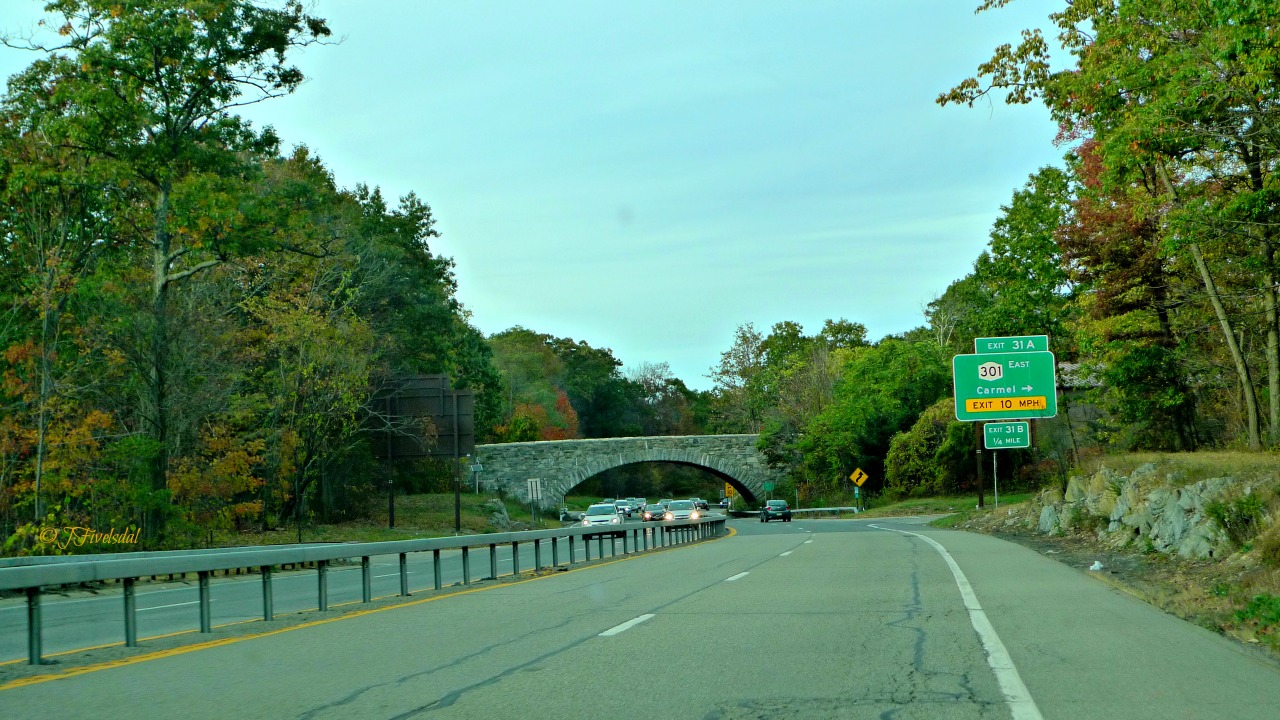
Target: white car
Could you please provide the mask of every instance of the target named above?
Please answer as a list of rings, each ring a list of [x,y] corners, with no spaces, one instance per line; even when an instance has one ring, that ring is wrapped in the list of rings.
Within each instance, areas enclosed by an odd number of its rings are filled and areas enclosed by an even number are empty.
[[[600,503],[591,505],[584,514],[581,525],[587,527],[606,525],[615,525],[623,523],[616,507],[613,503]]]

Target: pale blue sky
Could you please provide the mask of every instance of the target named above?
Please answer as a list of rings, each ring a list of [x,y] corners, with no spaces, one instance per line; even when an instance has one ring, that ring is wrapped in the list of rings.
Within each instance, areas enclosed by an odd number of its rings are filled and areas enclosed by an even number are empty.
[[[317,0],[313,8],[343,40],[335,46],[309,48],[297,60],[310,80],[294,95],[245,110],[257,124],[273,124],[287,145],[305,143],[331,166],[340,185],[377,184],[392,198],[413,190],[431,205],[443,234],[433,248],[456,261],[460,298],[485,334],[517,325],[609,348],[629,366],[666,361],[691,387],[710,387],[705,375],[731,342],[735,326],[751,321],[764,332],[775,322],[793,320],[815,333],[827,317],[864,322],[874,339],[923,324],[921,306],[970,270],[1002,205],[1037,167],[1060,163],[1054,127],[1041,107],[939,108],[933,98],[969,74],[1002,42],[1014,41],[1022,27],[1042,25],[1056,2],[1022,0],[1003,10],[974,16],[977,0],[899,0],[892,2],[529,2]],[[33,26],[43,2],[5,1],[0,9],[0,30],[19,31]],[[31,61],[23,52],[0,48],[0,71],[8,75]]]

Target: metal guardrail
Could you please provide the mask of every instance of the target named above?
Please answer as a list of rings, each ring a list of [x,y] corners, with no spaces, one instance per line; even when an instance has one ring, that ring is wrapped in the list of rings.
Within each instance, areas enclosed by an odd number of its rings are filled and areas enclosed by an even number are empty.
[[[511,545],[514,576],[520,575],[519,544],[532,541],[534,548],[534,573],[542,569],[542,542],[551,541],[551,568],[560,567],[559,541],[567,538],[568,566],[576,563],[575,538],[582,538],[584,561],[591,561],[590,538],[597,539],[598,557],[604,557],[604,538],[610,537],[611,550],[621,536],[624,555],[718,536],[724,532],[727,517],[711,516],[697,520],[669,521],[642,526],[580,527],[400,541],[269,547],[256,549],[236,548],[223,551],[171,551],[152,553],[96,555],[65,561],[0,568],[0,590],[24,590],[27,602],[29,664],[42,664],[41,596],[43,587],[112,580],[122,580],[126,647],[137,647],[136,598],[135,585],[138,578],[164,574],[196,573],[198,577],[200,633],[212,633],[210,606],[210,575],[215,571],[258,567],[262,578],[264,622],[273,620],[272,570],[275,566],[315,562],[317,571],[318,610],[327,610],[327,572],[330,561],[361,558],[363,603],[372,602],[371,556],[399,555],[400,596],[409,596],[407,561],[408,553],[433,552],[434,590],[442,590],[441,550],[461,549],[464,585],[472,584],[470,548],[489,546],[490,579],[497,579],[497,546]]]
[[[805,513],[828,513],[838,514],[842,512],[861,512],[861,508],[851,507],[824,507],[822,508],[800,508],[791,510],[792,514]],[[730,511],[731,517],[753,517],[758,516],[760,511],[756,510],[745,510],[743,511]]]

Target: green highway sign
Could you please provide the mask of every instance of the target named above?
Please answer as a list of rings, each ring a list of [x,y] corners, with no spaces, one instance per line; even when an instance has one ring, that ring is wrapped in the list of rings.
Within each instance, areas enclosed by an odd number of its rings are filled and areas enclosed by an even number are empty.
[[[763,485],[763,489],[767,492],[771,492],[775,489],[775,484],[771,482],[764,482]]]
[[[1021,353],[985,353],[970,355],[958,355],[953,358],[953,382],[956,418],[961,421],[980,421],[1054,417],[1057,413],[1056,398],[1056,367],[1053,353],[1046,351]]]
[[[1030,440],[1029,423],[1025,421],[1017,422],[996,422],[988,423],[983,426],[984,436],[984,448],[989,449],[1007,449],[1026,448],[1030,447]]]
[[[975,338],[975,353],[979,354],[990,353],[1017,353],[1044,352],[1049,350],[1049,339],[1047,335],[1035,335],[1031,336],[1020,336],[989,338]]]

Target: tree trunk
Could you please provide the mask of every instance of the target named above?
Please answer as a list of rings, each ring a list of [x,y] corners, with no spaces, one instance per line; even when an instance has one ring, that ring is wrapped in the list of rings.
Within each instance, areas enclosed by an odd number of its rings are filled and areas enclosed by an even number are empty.
[[[1245,390],[1243,398],[1246,410],[1248,430],[1248,442],[1250,450],[1261,450],[1259,430],[1259,411],[1247,362],[1240,348],[1218,291],[1198,243],[1192,242],[1188,246],[1207,293],[1232,357],[1238,376]],[[1156,168],[1161,182],[1177,204],[1181,205],[1177,190],[1173,185],[1162,162],[1157,161]]]
[[[1269,415],[1268,441],[1271,446],[1280,445],[1280,327],[1277,316],[1276,280],[1274,267],[1275,255],[1275,248],[1270,238],[1270,232],[1264,232],[1263,250],[1265,264],[1263,298],[1266,317]]]
[[[147,387],[150,406],[147,420],[156,446],[150,469],[150,490],[157,496],[167,488],[168,447],[167,398],[168,323],[168,299],[171,238],[167,225],[169,206],[169,188],[163,186],[158,193],[153,234],[153,289],[151,310],[155,324],[152,329],[149,376]],[[166,516],[165,509],[153,503],[148,506],[145,525],[148,539],[153,542],[162,537]]]
[[[1237,341],[1219,294],[1200,249],[1198,243],[1190,243],[1189,247],[1197,268],[1200,273],[1235,365],[1237,373],[1242,385],[1248,425],[1248,442],[1250,450],[1261,450],[1259,430],[1259,411],[1248,366]]]
[[[52,389],[51,369],[49,360],[50,350],[50,327],[55,321],[54,316],[55,310],[50,306],[53,281],[51,276],[46,276],[40,350],[40,382],[37,436],[37,453],[35,467],[34,496],[35,523],[40,524],[43,519],[43,509],[41,500],[42,482],[47,443],[48,413],[48,404]]]

